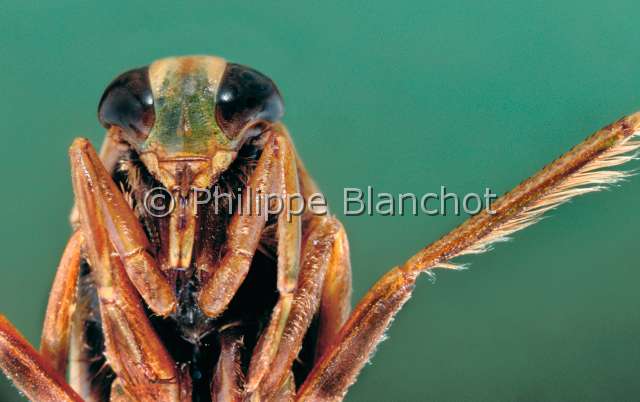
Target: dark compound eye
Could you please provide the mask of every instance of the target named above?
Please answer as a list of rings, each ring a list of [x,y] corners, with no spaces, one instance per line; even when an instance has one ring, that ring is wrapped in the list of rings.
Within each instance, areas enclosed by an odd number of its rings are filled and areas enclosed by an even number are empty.
[[[150,87],[148,75],[148,67],[143,67],[123,73],[110,83],[103,93],[98,109],[98,115],[100,122],[106,129],[114,125],[124,130],[126,134],[132,135],[136,140],[143,140],[147,137],[155,119],[152,93]]]
[[[216,96],[216,114],[217,122],[228,137],[235,138],[243,128],[253,125],[261,121],[275,122],[282,117],[284,110],[283,102],[278,90],[271,79],[259,72],[248,67],[232,63],[228,63]]]

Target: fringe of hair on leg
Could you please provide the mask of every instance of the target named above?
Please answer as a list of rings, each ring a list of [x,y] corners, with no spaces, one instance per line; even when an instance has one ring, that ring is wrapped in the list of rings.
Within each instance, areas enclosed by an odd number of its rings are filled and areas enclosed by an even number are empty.
[[[465,267],[450,261],[464,255],[483,253],[490,250],[495,243],[508,240],[514,233],[538,222],[546,212],[556,208],[577,196],[603,190],[630,177],[633,172],[612,169],[637,159],[640,146],[640,112],[622,119],[600,130],[503,196],[496,200],[490,212],[484,211],[472,217],[451,232],[422,250],[410,259],[401,268],[405,270],[425,272],[435,268],[460,269]]]

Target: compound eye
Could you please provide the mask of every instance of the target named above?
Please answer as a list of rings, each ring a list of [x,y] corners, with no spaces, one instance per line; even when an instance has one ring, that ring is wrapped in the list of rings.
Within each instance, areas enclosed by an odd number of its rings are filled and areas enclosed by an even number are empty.
[[[148,76],[148,67],[143,67],[125,72],[112,81],[105,90],[101,98],[98,109],[98,117],[101,124],[106,128],[113,126],[120,127],[127,136],[136,141],[142,141],[146,139],[155,120],[155,115],[153,105],[153,99]]]
[[[256,70],[238,64],[228,63],[216,97],[216,120],[223,131],[229,138],[234,139],[247,128],[255,128],[254,132],[259,132],[260,126],[267,122],[276,122],[282,117],[284,110],[283,101],[277,88],[271,79]]]

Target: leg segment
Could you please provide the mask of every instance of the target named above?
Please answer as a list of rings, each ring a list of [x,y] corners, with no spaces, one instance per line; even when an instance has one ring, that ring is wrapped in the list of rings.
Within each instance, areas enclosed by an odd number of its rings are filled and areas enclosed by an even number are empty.
[[[80,251],[82,242],[82,236],[80,231],[76,231],[69,240],[60,262],[50,294],[45,317],[41,339],[40,352],[45,361],[49,361],[58,374],[65,377],[69,351],[70,333],[73,314],[75,310],[76,291],[81,259]]]
[[[494,203],[490,212],[485,210],[474,216],[442,238],[423,249],[398,268],[394,268],[382,277],[362,299],[350,317],[309,375],[299,391],[297,398],[301,401],[332,401],[341,400],[378,343],[395,314],[410,297],[416,279],[419,274],[434,268],[457,268],[448,261],[461,255],[481,253],[488,250],[490,245],[536,222],[547,211],[554,208],[575,196],[603,189],[603,185],[614,183],[627,176],[624,172],[602,170],[626,163],[634,158],[634,152],[640,149],[640,113],[636,113],[600,130],[503,196]]]
[[[334,342],[321,357],[299,390],[297,397],[297,401],[341,401],[348,388],[355,380],[362,366],[367,362],[372,351],[383,337],[384,333],[397,312],[409,298],[418,274],[414,273],[407,273],[397,268],[383,276],[363,298],[336,337]]]
[[[295,384],[295,379],[292,371],[289,371],[285,381],[272,397],[268,398],[268,402],[294,402],[296,393]]]
[[[273,311],[268,327],[263,333],[254,351],[249,370],[248,381],[246,387],[247,391],[252,392],[266,373],[269,371],[277,352],[294,302],[294,291],[297,287],[300,262],[301,232],[301,219],[299,215],[293,216],[290,212],[289,208],[294,211],[300,211],[299,199],[288,198],[286,195],[299,194],[299,185],[296,162],[296,158],[293,147],[286,136],[282,136],[283,141],[279,145],[278,174],[278,182],[281,183],[277,193],[285,200],[289,200],[285,205],[283,212],[279,216],[277,226],[278,248],[278,256],[277,265],[278,271],[277,286],[280,297]]]
[[[42,402],[82,402],[82,398],[73,391],[60,374],[41,356],[36,351],[9,322],[6,318],[0,315],[0,367],[14,383],[30,400]]]
[[[341,272],[349,266],[340,266],[348,257],[343,254],[345,250],[346,236],[342,227],[335,218],[318,217],[311,223],[310,234],[306,237],[302,251],[303,255],[299,281],[299,285],[294,294],[291,310],[283,331],[283,335],[274,358],[268,368],[267,372],[261,380],[255,392],[264,398],[269,399],[282,387],[287,378],[291,365],[301,349],[303,340],[314,316],[319,309],[321,296],[325,288],[323,285],[327,272]],[[249,378],[254,375],[253,366],[255,358],[254,354],[249,371]],[[324,319],[337,319],[330,314]],[[247,387],[247,391],[252,392],[251,388]]]
[[[111,258],[110,265],[95,268],[92,272],[98,274],[93,277],[102,277],[96,281],[105,342],[105,355],[109,364],[119,379],[121,387],[137,401],[166,401],[176,402],[184,400],[184,396],[190,394],[190,390],[182,387],[189,381],[180,377],[175,364],[149,322],[136,291],[129,282],[118,256]],[[98,270],[111,272],[98,272]]]
[[[336,236],[330,261],[324,281],[320,306],[320,311],[318,337],[316,348],[316,360],[324,353],[348,318],[351,310],[351,293],[352,287],[351,268],[349,246],[347,236],[344,228],[340,224],[340,229]]]
[[[228,230],[228,236],[225,246],[226,251],[220,261],[219,265],[213,268],[211,277],[205,282],[199,297],[199,304],[204,313],[214,318],[224,311],[246,277],[252,260],[259,243],[267,218],[265,195],[277,194],[284,202],[288,195],[297,192],[298,187],[293,150],[285,135],[278,131],[273,131],[271,139],[267,142],[256,167],[242,195],[242,210],[232,217]],[[287,222],[285,209],[278,219],[278,289],[289,295],[296,285],[299,266],[300,220],[295,217]]]
[[[128,146],[123,144],[116,133],[117,128],[113,127],[107,131],[100,149],[99,157],[108,174],[112,175],[118,167],[118,163],[121,159],[129,150]],[[71,225],[75,230],[79,225],[79,219],[77,205],[74,205],[71,211],[70,218]]]
[[[211,398],[213,402],[241,402],[244,383],[244,378],[240,362],[240,354],[243,343],[241,338],[224,332],[221,336],[221,349],[220,354],[215,371],[211,389]]]
[[[189,390],[183,390],[175,363],[164,347],[147,318],[140,299],[125,270],[127,257],[142,256],[143,260],[152,261],[144,249],[132,254],[116,252],[118,241],[124,241],[123,250],[132,245],[138,236],[132,235],[114,240],[113,235],[132,234],[125,229],[140,228],[131,224],[130,209],[109,209],[108,203],[121,198],[120,192],[104,194],[109,188],[110,178],[100,174],[95,154],[85,140],[77,140],[71,148],[74,190],[78,201],[80,227],[84,235],[86,248],[99,301],[105,344],[105,357],[118,378],[116,386],[122,389],[121,394],[132,395],[137,401],[180,401]],[[123,233],[117,233],[118,227]]]
[[[301,233],[301,221],[299,216],[291,214],[289,209],[299,211],[301,200],[289,196],[299,193],[299,182],[294,148],[281,126],[276,126],[262,154],[243,196],[245,202],[250,209],[252,193],[262,198],[266,195],[277,195],[284,208],[278,217],[277,229],[278,245],[278,276],[277,285],[280,296],[272,314],[269,325],[260,338],[250,365],[249,378],[246,388],[252,392],[268,369],[277,351],[293,302],[293,292],[297,287],[299,268]],[[199,300],[201,308],[209,315],[214,316],[220,314],[227,306],[246,276],[265,225],[267,201],[259,199],[252,202],[262,204],[262,209],[256,214],[246,207],[238,214],[233,217],[229,227],[226,249],[228,250],[204,287]]]
[[[81,211],[79,216],[87,221],[82,226],[87,241],[104,235],[104,241],[112,243],[121,259],[131,281],[152,311],[163,316],[170,314],[175,308],[175,295],[169,284],[149,252],[149,243],[141,226],[130,207],[104,167],[90,143],[84,139],[76,139],[70,149],[71,164],[75,195],[78,209],[85,209],[84,217]]]
[[[76,307],[72,318],[69,357],[68,384],[87,402],[101,402],[108,393],[111,384],[110,377],[112,373],[104,355],[104,336],[101,330],[102,326],[101,321],[99,303],[96,290],[88,262],[83,261],[77,283],[76,296]]]

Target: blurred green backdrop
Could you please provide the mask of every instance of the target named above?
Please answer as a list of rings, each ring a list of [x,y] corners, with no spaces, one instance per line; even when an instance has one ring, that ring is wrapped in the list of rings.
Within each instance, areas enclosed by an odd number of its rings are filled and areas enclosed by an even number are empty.
[[[0,309],[37,346],[47,294],[68,230],[67,217],[72,201],[66,148],[75,136],[87,136],[97,145],[103,136],[94,114],[102,89],[117,73],[164,56],[197,53],[214,54],[261,69],[278,83],[287,103],[286,119],[302,156],[340,215],[343,187],[372,186],[380,192],[435,192],[443,185],[456,192],[482,191],[486,185],[501,194],[598,128],[640,107],[640,34],[637,1],[431,1],[273,2],[228,2],[110,1],[88,6],[82,1],[33,2],[4,0],[0,12],[0,117],[2,122],[0,228],[1,254]],[[435,401],[633,400],[640,394],[640,317],[638,253],[640,177],[615,189],[576,200],[489,254],[465,259],[473,268],[463,273],[440,273],[434,285],[424,278],[389,332],[389,336],[349,394],[348,401]],[[348,217],[344,219],[352,245],[355,298],[359,298],[384,271],[463,221],[464,217]],[[20,399],[3,377],[0,387],[0,401]]]

